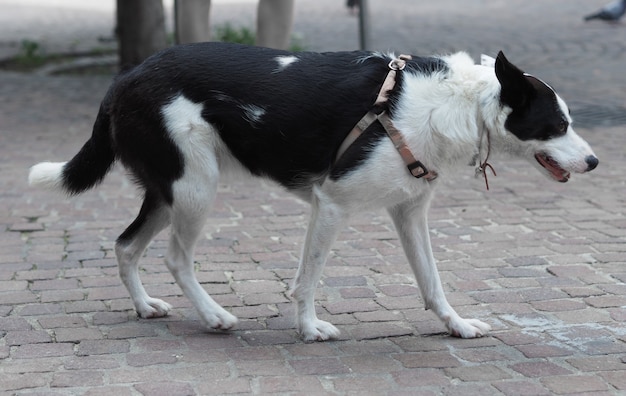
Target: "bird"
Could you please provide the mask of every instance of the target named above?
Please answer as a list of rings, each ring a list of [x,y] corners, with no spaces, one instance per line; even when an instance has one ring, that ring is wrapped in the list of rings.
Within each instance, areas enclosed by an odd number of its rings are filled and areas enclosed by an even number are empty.
[[[583,20],[588,21],[595,19],[598,19],[606,21],[616,21],[620,19],[626,12],[626,0],[616,0],[612,2],[607,4],[603,8],[596,12],[592,14],[585,16]]]

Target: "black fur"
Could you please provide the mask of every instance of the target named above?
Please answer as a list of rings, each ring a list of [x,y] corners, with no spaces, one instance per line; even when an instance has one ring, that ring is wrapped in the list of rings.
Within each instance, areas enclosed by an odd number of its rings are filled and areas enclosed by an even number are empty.
[[[76,155],[64,166],[62,178],[64,187],[69,194],[78,194],[87,190],[100,183],[106,175],[111,167],[115,159],[115,154],[112,147],[110,132],[110,118],[106,108],[108,101],[108,94],[100,106],[100,110],[94,123],[92,134],[91,138],[87,141]]]
[[[171,202],[170,184],[182,175],[184,166],[182,157],[164,129],[160,110],[180,93],[193,102],[203,104],[205,120],[218,128],[220,136],[235,157],[253,174],[268,176],[288,188],[299,188],[330,172],[339,146],[352,127],[372,106],[388,71],[389,58],[362,51],[323,53],[304,52],[296,53],[263,48],[220,43],[199,43],[172,47],[153,56],[134,69],[120,76],[110,89],[112,107],[106,109],[111,118],[115,152],[145,189],[157,192],[167,202]],[[360,164],[367,156],[367,145],[380,134],[368,135],[360,143],[358,153],[353,147],[349,156],[334,166],[333,177],[339,177]],[[435,58],[417,58],[408,64],[406,71],[416,73],[431,73],[445,70],[444,62]],[[263,109],[264,113],[257,122],[249,118],[241,107],[250,105]],[[280,71],[276,57],[295,56],[299,60]],[[392,103],[397,93],[391,93]]]
[[[496,62],[495,72],[502,86],[500,99],[502,103],[512,108],[513,111],[509,115],[505,123],[506,128],[521,140],[547,140],[566,134],[569,123],[560,109],[555,92],[543,82],[534,77],[524,73],[508,61],[501,51]]]

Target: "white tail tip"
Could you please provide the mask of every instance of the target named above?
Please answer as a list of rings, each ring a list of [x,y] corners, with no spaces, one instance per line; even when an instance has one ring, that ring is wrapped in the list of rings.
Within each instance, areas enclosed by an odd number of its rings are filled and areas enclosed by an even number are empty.
[[[66,162],[42,162],[31,167],[29,174],[28,181],[31,186],[39,186],[51,189],[56,189],[61,188],[63,167],[65,166]]]

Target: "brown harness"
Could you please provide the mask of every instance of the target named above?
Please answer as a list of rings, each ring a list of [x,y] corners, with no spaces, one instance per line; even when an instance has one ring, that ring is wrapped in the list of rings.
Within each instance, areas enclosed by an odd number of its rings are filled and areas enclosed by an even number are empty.
[[[336,158],[336,162],[354,141],[375,121],[379,121],[396,148],[411,174],[416,178],[423,178],[428,181],[435,180],[438,175],[435,171],[429,170],[418,160],[415,157],[404,140],[400,131],[394,126],[392,121],[384,110],[370,110],[353,128],[344,140],[340,146]],[[404,69],[407,61],[411,59],[411,55],[402,55],[390,61],[388,67],[390,69],[384,81],[374,104],[374,109],[382,109],[384,104],[387,102],[389,93],[395,86],[397,72]]]

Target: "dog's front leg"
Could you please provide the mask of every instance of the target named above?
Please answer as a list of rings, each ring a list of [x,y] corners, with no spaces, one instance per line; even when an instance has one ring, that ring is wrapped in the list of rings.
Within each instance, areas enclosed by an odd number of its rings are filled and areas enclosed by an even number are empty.
[[[432,309],[437,316],[444,322],[451,335],[464,338],[472,338],[484,336],[490,329],[489,325],[478,320],[461,318],[450,305],[445,296],[436,265],[431,246],[427,221],[427,213],[430,197],[424,197],[419,200],[406,202],[387,209],[393,220],[408,260],[415,275],[425,304],[425,309]]]
[[[345,219],[345,212],[318,189],[314,188],[313,196],[311,204],[311,218],[308,227],[299,266],[293,287],[293,296],[297,303],[297,327],[305,342],[322,341],[339,337],[340,331],[330,323],[318,319],[315,310],[315,291],[321,277],[327,256],[341,226]]]

